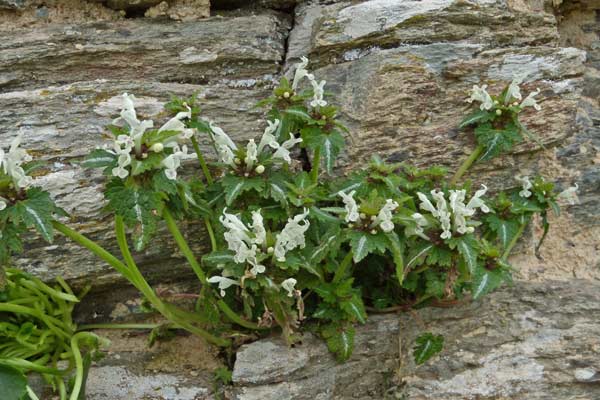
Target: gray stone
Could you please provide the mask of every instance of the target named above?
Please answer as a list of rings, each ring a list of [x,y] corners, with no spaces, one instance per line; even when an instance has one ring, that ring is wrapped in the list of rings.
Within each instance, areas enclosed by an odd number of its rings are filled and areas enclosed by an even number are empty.
[[[0,57],[3,61],[0,67],[0,82],[4,82],[4,90],[11,88],[38,88],[53,84],[60,84],[97,79],[126,80],[146,80],[156,82],[192,83],[198,84],[213,83],[223,80],[266,79],[279,72],[279,63],[284,59],[284,42],[288,26],[288,21],[269,14],[262,14],[250,17],[212,18],[201,22],[183,22],[174,27],[168,21],[141,19],[81,24],[54,24],[34,29],[15,30],[0,34]]]
[[[156,5],[163,0],[106,0],[106,6],[110,8],[115,10],[138,11],[144,11],[151,7]],[[207,4],[207,7],[210,8],[210,4]]]
[[[541,400],[574,398],[593,399],[600,397],[600,387],[594,383],[580,384],[594,380],[600,367],[600,326],[595,316],[600,310],[600,293],[598,285],[583,281],[537,283],[519,282],[512,288],[505,288],[479,301],[448,308],[425,308],[409,314],[371,316],[367,324],[357,329],[355,353],[346,364],[336,363],[323,344],[309,336],[301,345],[290,349],[282,341],[267,339],[244,346],[239,351],[234,369],[235,400],[269,399],[322,400],[403,398],[419,400],[433,399],[456,400],[489,398]],[[416,366],[412,354],[415,339],[424,329],[445,336],[445,346],[442,352],[424,365]],[[300,359],[293,368],[283,368],[271,360],[292,360],[300,355]]]
[[[31,0],[0,0],[0,9],[7,9],[11,10],[18,9],[23,9],[29,6],[32,2]]]

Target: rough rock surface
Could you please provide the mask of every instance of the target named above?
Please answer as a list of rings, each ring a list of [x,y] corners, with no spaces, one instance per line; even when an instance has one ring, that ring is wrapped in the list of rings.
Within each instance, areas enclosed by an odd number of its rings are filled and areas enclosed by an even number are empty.
[[[233,375],[235,388],[233,392],[235,400],[282,399],[306,400],[353,399],[403,399],[420,400],[433,399],[456,400],[494,399],[513,400],[571,399],[590,400],[600,398],[600,326],[595,316],[600,310],[600,293],[598,284],[582,281],[537,283],[520,282],[514,287],[497,292],[480,301],[446,309],[430,308],[420,310],[413,314],[375,316],[364,326],[357,330],[355,352],[346,364],[337,364],[321,341],[308,335],[300,346],[289,348],[278,339],[266,339],[242,347],[238,353]],[[415,366],[412,355],[415,337],[424,331],[445,335],[445,347],[441,354],[421,366]]]

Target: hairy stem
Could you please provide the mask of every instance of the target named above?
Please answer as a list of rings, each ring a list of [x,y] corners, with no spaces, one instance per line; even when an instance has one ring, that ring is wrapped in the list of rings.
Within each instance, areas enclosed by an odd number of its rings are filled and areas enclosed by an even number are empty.
[[[526,219],[525,221],[521,223],[517,232],[511,240],[505,249],[501,256],[501,260],[505,261],[507,259],[511,252],[514,247],[522,235],[526,226],[528,225],[529,219]]]
[[[469,157],[465,160],[456,172],[450,182],[450,186],[456,185],[458,181],[468,170],[475,162],[481,154],[485,148],[481,145],[478,145],[473,151]]]
[[[320,149],[318,146],[314,151],[312,164],[311,165],[311,176],[312,180],[316,183],[318,180],[319,171],[321,154],[320,153]]]
[[[349,251],[340,264],[336,270],[334,275],[333,282],[335,283],[340,281],[345,275],[348,268],[352,263],[352,258],[353,256],[352,251]]]
[[[209,169],[204,157],[203,156],[197,140],[194,135],[193,137],[192,135],[191,139],[194,150],[198,158],[198,160],[200,164],[204,175],[208,184],[211,185],[214,181],[214,180]]]
[[[209,235],[211,246],[212,251],[217,251],[217,244],[213,228],[209,218],[204,218],[204,222],[206,227],[207,232]]]

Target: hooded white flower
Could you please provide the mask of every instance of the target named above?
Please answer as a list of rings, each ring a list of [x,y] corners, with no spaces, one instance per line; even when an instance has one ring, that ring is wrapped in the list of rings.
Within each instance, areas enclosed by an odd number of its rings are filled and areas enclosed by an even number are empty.
[[[338,194],[342,199],[344,203],[346,212],[345,221],[348,223],[357,221],[359,218],[359,212],[357,204],[353,197],[356,191],[354,190],[347,194],[342,191],[338,192]]]
[[[430,201],[424,193],[418,192],[417,195],[421,202],[419,206],[422,209],[429,212],[435,217],[437,218],[438,214],[437,210]]]
[[[255,233],[255,237],[252,241],[258,245],[266,243],[266,231],[264,227],[263,217],[260,210],[252,211],[252,223],[251,227]]]
[[[517,176],[514,178],[522,184],[522,189],[519,193],[519,196],[526,198],[530,197],[532,193],[529,189],[533,188],[532,187],[532,183],[530,181],[528,176]]]
[[[451,214],[448,209],[447,203],[443,192],[435,189],[430,192],[436,201],[436,206],[438,215],[437,217],[440,222],[443,231],[440,237],[443,239],[449,239],[451,236]]]
[[[427,220],[422,214],[418,213],[413,213],[411,216],[416,225],[414,228],[412,227],[406,229],[406,236],[416,235],[426,240],[430,240],[424,233],[424,229],[422,229],[430,224]]]
[[[302,138],[295,138],[291,132],[290,134],[290,138],[281,144],[277,149],[273,155],[273,158],[278,158],[282,159],[289,164],[291,163],[290,149],[297,144],[302,142]]]
[[[220,294],[223,298],[226,294],[225,290],[234,285],[239,286],[239,282],[235,280],[226,277],[218,276],[213,276],[208,279],[209,284],[210,283],[218,283],[218,287],[220,290]]]
[[[4,210],[7,206],[7,203],[5,199],[1,198],[0,199],[0,211]]]
[[[293,297],[295,290],[295,286],[297,282],[297,280],[293,278],[290,278],[285,280],[281,283],[281,287],[288,293],[287,296],[289,297]]]
[[[162,162],[162,163],[165,168],[165,174],[168,179],[173,180],[177,179],[177,170],[181,165],[182,160],[197,157],[194,153],[188,155],[188,148],[184,145],[180,148],[178,144],[173,147],[173,153],[166,157]]]
[[[494,106],[493,101],[491,97],[487,91],[486,92],[487,85],[482,85],[481,87],[474,85],[471,91],[471,97],[466,101],[471,103],[475,100],[481,102],[480,109],[483,110],[489,110]]]
[[[557,199],[560,203],[571,205],[575,205],[580,203],[577,193],[578,189],[578,184],[575,184],[575,186],[567,188],[567,189],[558,194]]]
[[[228,135],[219,127],[213,124],[212,120],[209,124],[215,144],[216,149],[222,162],[231,166],[235,166],[234,161],[235,158],[234,151],[237,151],[237,147]]]
[[[474,232],[474,228],[467,225],[466,219],[465,217],[474,215],[476,209],[467,207],[464,203],[466,195],[466,190],[450,190],[450,195],[449,197],[451,210],[454,217],[454,222],[455,228],[460,234],[470,233]]]
[[[481,198],[487,192],[488,188],[484,185],[483,184],[481,185],[482,189],[479,190],[475,192],[475,193],[469,202],[466,206],[469,209],[473,209],[473,210],[478,208],[484,213],[489,213],[490,211],[489,207],[487,206]]]
[[[258,160],[258,154],[257,147],[254,141],[254,139],[250,139],[248,142],[246,151],[246,155],[244,160],[246,167],[247,171],[250,171]]]
[[[0,168],[2,168],[5,174],[11,178],[15,188],[28,188],[32,183],[33,179],[25,174],[25,172],[21,165],[25,162],[31,161],[32,159],[25,150],[19,148],[22,140],[22,133],[19,133],[13,140],[9,149],[8,153],[5,153],[3,149],[0,148]]]
[[[294,78],[292,84],[292,88],[295,92],[299,84],[304,77],[308,77],[308,79],[313,80],[314,76],[307,71],[306,68],[309,62],[306,56],[301,57],[301,62],[295,65],[295,73]]]
[[[274,134],[277,130],[280,123],[280,119],[277,119],[273,122],[267,120],[268,125],[265,129],[258,146],[258,154],[260,154],[267,145],[274,149],[278,149],[280,145],[279,144]]]
[[[187,129],[182,121],[184,119],[191,119],[191,108],[186,105],[187,111],[177,113],[175,117],[172,118],[163,125],[159,130],[159,132],[168,131],[176,131],[181,133],[181,135],[170,138],[164,143],[165,146],[170,147],[174,146],[177,142],[178,139],[188,139],[192,137],[195,131],[194,129]]]
[[[129,127],[130,131],[130,135],[133,140],[135,149],[138,154],[141,150],[141,143],[143,135],[147,129],[151,129],[154,125],[153,121],[149,120],[139,121],[137,117],[135,108],[134,106],[135,96],[125,93],[122,95],[123,99],[123,108],[120,114],[120,117],[113,121],[113,125],[122,126],[125,122]]]
[[[318,107],[322,107],[327,105],[327,101],[323,100],[324,92],[324,86],[326,83],[325,79],[318,83],[315,79],[311,79],[310,81],[313,88],[313,99],[310,104],[314,108]]]
[[[305,246],[305,238],[304,236],[310,225],[309,221],[305,218],[309,215],[309,209],[304,209],[304,213],[296,215],[292,218],[289,218],[287,223],[281,232],[277,235],[274,250],[274,254],[278,261],[282,262],[285,261],[285,257],[286,253],[298,247],[303,249]]]
[[[390,232],[394,229],[394,225],[392,221],[393,216],[392,212],[397,208],[398,208],[399,204],[391,199],[387,199],[386,202],[379,212],[374,222],[375,226],[379,226],[383,232]]]
[[[518,77],[519,78],[514,78],[508,87],[504,100],[504,104],[507,105],[512,99],[521,100],[522,98],[519,85],[522,83],[522,78]]]
[[[532,92],[521,102],[520,107],[522,109],[528,107],[534,107],[535,110],[540,111],[541,107],[537,102],[535,98],[540,92],[539,88]]]

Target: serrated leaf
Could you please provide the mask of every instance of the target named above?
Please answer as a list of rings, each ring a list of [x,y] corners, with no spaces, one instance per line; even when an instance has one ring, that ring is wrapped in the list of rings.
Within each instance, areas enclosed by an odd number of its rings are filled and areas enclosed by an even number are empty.
[[[357,321],[363,324],[366,323],[367,315],[362,300],[359,295],[354,294],[349,300],[345,300],[340,302],[340,306],[348,315],[352,317],[352,319]]]
[[[234,263],[234,258],[233,260],[234,254],[229,251],[215,251],[202,257],[202,262],[209,266],[216,266],[220,264],[227,264]]]
[[[412,252],[408,259],[408,261],[406,264],[405,268],[408,269],[414,265],[415,265],[418,260],[425,255],[434,248],[434,245],[429,243],[424,243],[415,250],[417,251]]]
[[[160,169],[161,167],[164,156],[161,154],[153,153],[149,153],[147,158],[140,160],[132,157],[131,164],[131,175],[136,176],[153,169]]]
[[[499,287],[504,281],[511,282],[510,273],[503,268],[498,268],[493,270],[489,270],[480,266],[476,271],[473,277],[471,288],[473,299],[477,299],[484,295],[489,293]]]
[[[349,234],[351,247],[353,252],[353,259],[355,263],[357,263],[364,259],[367,255],[378,250],[381,253],[385,252],[387,245],[387,239],[385,235],[381,233],[374,234],[356,231],[354,231]]]
[[[27,227],[34,228],[47,242],[52,242],[53,238],[53,230],[52,225],[53,219],[53,213],[60,213],[61,210],[55,206],[48,193],[38,188],[32,188],[27,190],[27,198],[16,202],[13,207],[9,208],[9,217],[15,224],[24,223]]]
[[[477,243],[476,239],[471,235],[466,235],[461,237],[455,242],[459,252],[465,261],[469,269],[469,272],[473,275],[477,268],[477,260],[478,256]]]
[[[9,366],[2,365],[0,359],[0,399],[5,400],[22,400],[26,398],[27,388],[27,379],[23,373],[17,369]]]
[[[420,335],[416,338],[416,342],[415,346],[413,350],[413,356],[416,364],[420,365],[424,363],[432,357],[442,351],[444,342],[444,339],[442,335],[434,335],[430,332],[427,332]]]
[[[229,206],[242,194],[247,191],[254,190],[261,195],[263,194],[264,186],[264,180],[260,178],[248,178],[229,175],[222,179],[222,184],[226,194],[225,196],[226,204]]]
[[[343,362],[350,358],[354,347],[354,342],[355,330],[353,326],[349,325],[343,327],[335,325],[331,325],[323,330],[322,334],[326,341],[329,350],[336,355],[338,361]]]
[[[85,168],[104,168],[116,166],[117,162],[117,156],[109,151],[102,149],[97,149],[92,151],[89,155],[84,158],[82,165]]]
[[[477,139],[478,143],[484,147],[483,153],[479,159],[481,161],[489,160],[503,153],[507,152],[517,143],[522,140],[518,129],[514,124],[510,123],[503,129],[494,129],[490,123],[486,123],[477,127],[474,132]]]
[[[302,120],[309,121],[313,119],[303,107],[291,107],[282,111],[282,113]]]
[[[396,276],[400,285],[402,285],[404,278],[404,258],[403,251],[404,247],[396,233],[392,231],[386,234],[390,244],[390,248],[394,260]]]
[[[330,175],[332,174],[336,159],[344,145],[344,139],[339,132],[335,131],[328,133],[322,131],[318,129],[312,129],[310,134],[303,134],[304,145],[313,150],[319,149],[322,161],[325,165],[327,173]]]
[[[320,238],[318,246],[311,250],[310,256],[309,260],[311,264],[317,264],[321,262],[325,257],[338,249],[340,244],[340,232],[339,227],[335,226],[331,228]]]
[[[471,124],[486,122],[493,118],[493,113],[486,110],[478,110],[468,115],[465,119],[463,119],[459,125],[460,130],[461,129]]]
[[[335,216],[329,213],[318,207],[314,206],[310,208],[310,215],[314,217],[318,220],[322,222],[333,224],[340,224],[341,220]]]
[[[487,221],[491,230],[495,232],[502,245],[503,250],[504,248],[505,250],[513,238],[517,233],[519,229],[519,223],[515,221],[509,220],[504,220],[499,218],[495,215],[491,215],[487,217]]]

